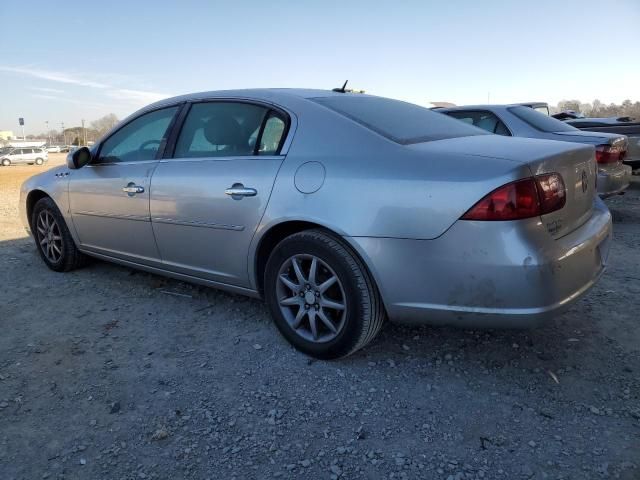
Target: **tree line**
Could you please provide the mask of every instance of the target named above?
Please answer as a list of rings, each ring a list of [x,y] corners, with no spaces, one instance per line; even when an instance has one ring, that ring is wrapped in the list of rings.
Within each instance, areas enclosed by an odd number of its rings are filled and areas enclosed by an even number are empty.
[[[53,144],[76,145],[83,145],[86,138],[86,142],[94,142],[98,139],[118,123],[119,119],[115,114],[111,113],[90,122],[83,129],[82,125],[64,128],[64,130],[50,129],[49,131],[34,135],[26,135],[26,139],[31,140],[49,140]]]
[[[592,103],[583,103],[578,100],[563,100],[558,103],[557,107],[551,109],[553,113],[567,110],[571,110],[582,113],[586,117],[620,117],[625,116],[634,117],[640,120],[640,102],[636,101],[635,103],[630,100],[625,100],[620,104],[611,103],[606,105],[596,98]]]

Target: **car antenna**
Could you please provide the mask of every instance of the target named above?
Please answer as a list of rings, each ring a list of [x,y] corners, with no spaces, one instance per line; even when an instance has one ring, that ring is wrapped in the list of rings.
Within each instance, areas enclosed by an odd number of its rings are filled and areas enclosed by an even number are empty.
[[[346,87],[348,82],[348,78],[344,83],[342,87],[340,88],[334,88],[333,90],[334,92],[345,93],[346,91]]]

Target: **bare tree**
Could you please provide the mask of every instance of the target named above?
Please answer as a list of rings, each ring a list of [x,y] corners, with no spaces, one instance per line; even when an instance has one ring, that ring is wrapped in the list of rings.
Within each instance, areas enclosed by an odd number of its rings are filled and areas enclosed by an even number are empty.
[[[591,104],[587,103],[581,103],[577,100],[563,100],[559,102],[557,108],[551,110],[563,111],[564,110],[573,110],[581,113],[588,117],[612,117],[627,116],[640,119],[640,101],[633,102],[629,99],[625,100],[619,105],[613,103],[606,105],[596,98]]]
[[[90,123],[91,129],[97,132],[97,136],[101,136],[113,127],[118,121],[117,115],[110,113]]]
[[[580,111],[580,107],[581,105],[579,100],[563,100],[558,103],[558,109],[561,111],[569,110]]]

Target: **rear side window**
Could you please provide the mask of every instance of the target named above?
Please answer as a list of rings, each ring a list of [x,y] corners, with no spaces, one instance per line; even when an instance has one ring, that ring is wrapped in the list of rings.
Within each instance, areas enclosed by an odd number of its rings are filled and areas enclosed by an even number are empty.
[[[423,107],[409,103],[380,97],[357,95],[342,94],[333,96],[315,98],[311,100],[351,119],[367,128],[380,134],[395,142],[405,145],[443,139],[487,134],[484,131]]]
[[[538,130],[549,133],[560,132],[568,132],[577,130],[577,129],[561,121],[524,106],[508,107],[508,111],[532,127]]]
[[[205,102],[192,105],[177,139],[174,158],[232,157],[237,156],[273,155],[278,153],[286,128],[286,122],[280,114],[263,106],[239,102]]]
[[[286,122],[279,114],[272,112],[267,119],[265,123],[258,152],[259,155],[273,155],[279,152],[286,128]]]
[[[447,112],[448,115],[464,122],[482,129],[488,132],[505,136],[509,136],[511,135],[508,129],[505,125],[494,113],[485,110],[481,111],[459,111],[455,111]]]

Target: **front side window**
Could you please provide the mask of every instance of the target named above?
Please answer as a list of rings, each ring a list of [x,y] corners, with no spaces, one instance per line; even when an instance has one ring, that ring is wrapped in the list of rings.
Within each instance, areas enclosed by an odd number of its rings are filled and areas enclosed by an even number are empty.
[[[172,120],[178,109],[176,106],[147,113],[135,119],[120,129],[105,141],[100,149],[99,163],[106,163],[151,160],[155,159],[159,148],[162,142],[166,137]]]
[[[258,154],[276,154],[280,146],[280,142],[285,130],[285,122],[274,112],[265,107],[247,103],[221,101],[197,103],[192,106],[186,118],[177,141],[174,156],[176,158],[188,158],[250,156]]]
[[[509,136],[510,135],[509,131],[502,121],[493,113],[489,111],[450,111],[452,112],[445,112],[450,116],[464,122],[482,129],[488,132],[505,136]]]

